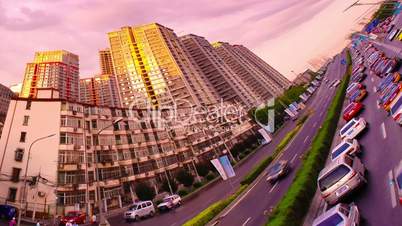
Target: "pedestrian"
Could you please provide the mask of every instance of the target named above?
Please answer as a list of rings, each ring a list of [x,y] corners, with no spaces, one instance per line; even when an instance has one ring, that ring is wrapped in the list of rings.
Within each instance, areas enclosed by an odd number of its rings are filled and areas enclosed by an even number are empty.
[[[36,221],[38,222],[34,225],[37,226],[41,226],[41,225],[40,221]]]
[[[73,226],[72,222],[74,221],[71,220],[69,221],[64,225],[67,226]]]
[[[14,216],[11,221],[10,219],[9,226],[15,226],[17,224],[16,219]]]
[[[79,226],[77,222],[76,224],[75,220],[72,225],[75,226]]]

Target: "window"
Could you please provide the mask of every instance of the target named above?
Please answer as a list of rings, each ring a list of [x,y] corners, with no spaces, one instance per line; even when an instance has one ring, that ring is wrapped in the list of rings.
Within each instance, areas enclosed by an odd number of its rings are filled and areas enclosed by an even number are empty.
[[[21,169],[19,168],[14,168],[13,166],[12,171],[12,176],[11,181],[14,182],[19,182]]]
[[[23,158],[24,150],[25,149],[18,148],[15,152],[15,161],[17,161],[21,162]]]
[[[23,126],[27,126],[28,125],[29,117],[30,116],[24,116]]]
[[[20,142],[24,143],[26,140],[26,132],[21,132],[20,137]]]
[[[97,129],[97,120],[92,120],[91,123],[92,123],[92,127],[93,129]]]
[[[17,190],[17,188],[9,188],[7,199],[7,201],[15,202],[16,198]]]
[[[31,108],[32,102],[31,101],[27,101],[26,104],[26,110],[30,110]]]

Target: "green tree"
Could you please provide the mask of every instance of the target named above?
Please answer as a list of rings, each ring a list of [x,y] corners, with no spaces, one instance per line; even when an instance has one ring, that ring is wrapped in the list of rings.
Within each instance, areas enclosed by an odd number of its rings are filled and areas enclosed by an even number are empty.
[[[190,187],[193,184],[194,180],[194,176],[187,171],[183,169],[179,171],[176,176],[177,180],[186,187]]]
[[[135,189],[136,194],[139,199],[143,201],[148,200],[153,200],[153,199],[155,196],[155,192],[153,188],[148,184],[150,183],[144,182],[140,182],[136,184]]]
[[[210,163],[209,163],[205,161],[200,161],[202,162],[199,162],[196,166],[197,171],[199,175],[199,176],[204,177],[210,172]]]
[[[171,179],[170,178],[169,182],[167,181],[169,180],[165,179],[162,181],[161,188],[162,190],[168,192],[170,192],[169,184],[170,181],[170,185],[171,187],[173,192],[176,192],[178,188],[178,186],[175,180]]]

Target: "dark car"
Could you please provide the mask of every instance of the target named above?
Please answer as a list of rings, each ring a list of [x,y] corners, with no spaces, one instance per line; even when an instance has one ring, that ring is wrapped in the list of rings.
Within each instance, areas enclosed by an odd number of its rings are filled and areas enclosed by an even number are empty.
[[[68,211],[66,215],[61,218],[61,222],[60,223],[61,225],[65,225],[68,221],[74,222],[78,224],[84,224],[85,222],[86,217],[85,213],[78,211]]]
[[[17,212],[17,209],[15,207],[8,205],[0,205],[0,218],[3,219],[11,220],[12,218],[16,216]]]
[[[286,176],[288,173],[290,169],[290,167],[287,161],[279,161],[273,165],[268,171],[267,178],[266,180],[271,183],[274,183],[284,176]]]

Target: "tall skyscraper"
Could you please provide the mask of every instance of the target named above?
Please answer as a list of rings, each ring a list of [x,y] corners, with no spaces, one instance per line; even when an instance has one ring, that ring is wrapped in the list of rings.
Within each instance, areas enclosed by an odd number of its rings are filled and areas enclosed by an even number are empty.
[[[119,85],[123,106],[129,106],[132,102],[140,104],[146,101],[156,108],[161,106],[172,105],[175,103],[179,106],[184,106],[206,104],[216,101],[211,93],[209,88],[202,79],[199,79],[199,74],[194,67],[185,53],[177,36],[172,30],[159,24],[153,23],[145,25],[132,27],[122,27],[120,30],[108,33],[110,44],[114,70]]]
[[[6,117],[9,105],[11,98],[15,96],[15,94],[7,87],[1,84],[0,85],[0,122],[4,122],[4,121]],[[0,133],[1,135],[1,131]]]
[[[215,48],[203,37],[191,34],[180,37],[180,39],[188,53],[193,60],[199,67],[206,80],[213,86],[220,98],[225,101],[240,103],[248,107],[256,106],[264,101],[240,79],[238,79],[236,73],[219,57]]]
[[[86,103],[94,105],[112,107],[121,107],[117,81],[114,75],[103,74],[101,75],[96,75],[93,77],[80,79],[80,102]]]
[[[60,97],[66,99],[73,101],[78,101],[79,97],[79,56],[64,50],[57,50],[51,51],[36,52],[33,62],[27,64],[25,71],[25,73],[22,90],[19,97],[36,97],[37,88],[53,88],[59,90]]]
[[[99,50],[99,58],[100,64],[101,74],[114,74],[113,67],[112,57],[111,54],[110,49],[106,48],[107,49]]]
[[[267,100],[274,97],[281,95],[283,92],[289,85],[279,85],[277,81],[277,70],[274,74],[265,67],[262,67],[262,62],[256,62],[261,60],[255,55],[251,57],[250,51],[245,51],[245,47],[234,46],[224,42],[218,42],[213,44],[219,55],[225,62],[236,74],[239,79],[240,79],[256,93],[257,93],[260,99]],[[259,60],[255,59],[258,58]]]

